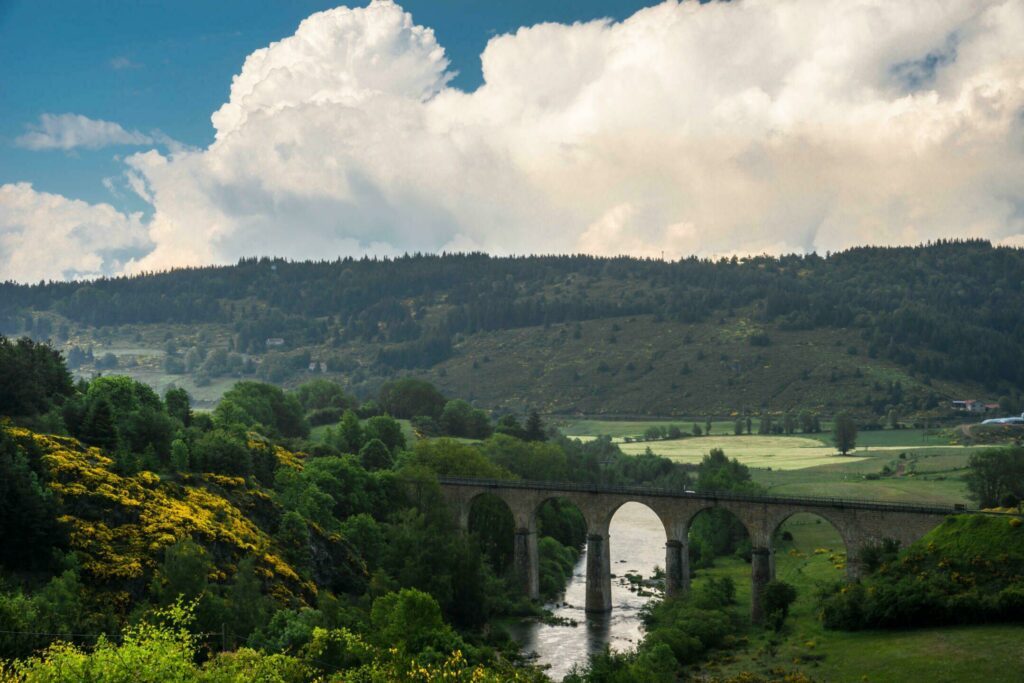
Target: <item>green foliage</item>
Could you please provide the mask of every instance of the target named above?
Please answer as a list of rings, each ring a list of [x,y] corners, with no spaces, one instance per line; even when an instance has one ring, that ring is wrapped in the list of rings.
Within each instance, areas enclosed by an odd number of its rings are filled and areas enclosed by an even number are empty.
[[[484,494],[474,499],[470,509],[468,524],[470,533],[473,534],[483,555],[489,562],[493,570],[499,574],[505,574],[512,565],[515,524],[511,511],[506,503],[494,495]]]
[[[190,468],[190,458],[188,446],[185,441],[176,438],[171,445],[171,455],[170,462],[172,470],[179,472],[187,472]]]
[[[356,454],[361,449],[365,439],[362,427],[358,417],[354,411],[346,410],[343,414],[336,431],[332,432],[327,441],[342,453]]]
[[[0,635],[0,652],[5,658],[26,657],[50,643],[51,638],[81,633],[92,633],[111,629],[111,619],[99,613],[88,604],[88,588],[81,582],[77,566],[73,565],[51,579],[33,594],[19,589],[9,592],[0,593],[0,624],[4,625]]]
[[[983,508],[994,507],[1000,504],[1005,496],[1019,500],[1024,498],[1024,448],[1018,447],[986,449],[971,455],[968,465],[969,471],[965,478],[970,496]]]
[[[193,660],[197,650],[197,642],[188,627],[192,620],[192,607],[176,604],[154,614],[154,618],[168,622],[167,626],[144,622],[128,628],[119,642],[101,637],[89,652],[67,643],[58,643],[50,647],[39,656],[15,663],[13,667],[14,680],[20,680],[26,683],[84,683],[101,680],[107,683],[161,683],[169,681],[192,681],[198,678]]]
[[[726,510],[713,508],[701,512],[692,520],[689,531],[689,550],[691,562],[697,567],[710,567],[715,557],[734,553],[749,557],[750,544],[747,530],[735,516]],[[711,449],[698,467],[698,476],[695,486],[698,492],[729,492],[758,493],[762,489],[752,482],[749,468],[734,459],[729,459],[721,449]]]
[[[843,412],[835,416],[833,430],[833,440],[836,447],[844,456],[855,447],[857,435],[857,425],[851,416],[847,413]]]
[[[790,607],[797,597],[796,589],[791,585],[780,580],[774,580],[767,583],[762,590],[763,607],[765,616],[765,623],[771,628],[777,632],[781,630],[788,615]]]
[[[684,667],[698,662],[715,649],[733,645],[738,624],[731,611],[735,590],[730,579],[725,578],[708,582],[687,596],[679,596],[649,603],[643,608],[642,615],[646,634],[635,653],[614,653],[607,650],[592,656],[586,669],[573,671],[563,680],[567,683],[628,683],[634,681],[676,681]]]
[[[579,557],[579,553],[575,547],[564,545],[554,538],[547,536],[542,536],[538,542],[539,570],[539,583],[541,595],[547,599],[553,599],[565,590],[566,583],[572,576],[575,565]]]
[[[342,386],[338,383],[323,379],[315,379],[301,385],[295,390],[294,394],[305,412],[310,424],[315,425],[330,424],[338,421],[341,416],[345,411],[355,407],[355,400],[346,395]]]
[[[243,381],[237,383],[226,392],[214,412],[214,421],[224,426],[241,424],[247,427],[261,426],[271,434],[283,437],[308,437],[309,425],[305,418],[302,406],[294,395],[284,393],[280,388],[256,382]]]
[[[166,548],[164,554],[164,561],[156,572],[151,593],[162,604],[171,604],[180,598],[190,601],[202,594],[207,588],[208,575],[213,569],[212,562],[203,548],[188,538],[177,541]]]
[[[413,378],[403,378],[385,383],[381,388],[378,399],[385,412],[397,418],[410,419],[415,416],[424,415],[440,420],[442,413],[447,402],[444,396],[433,385],[426,381]]]
[[[407,446],[400,422],[387,415],[380,415],[369,418],[363,426],[363,435],[364,443],[376,439],[382,442],[391,453],[396,454]]]
[[[393,459],[389,450],[385,443],[378,438],[373,438],[366,442],[359,452],[359,456],[361,464],[367,471],[373,471],[392,468],[393,463]]]
[[[568,459],[563,449],[556,444],[533,441],[523,441],[504,434],[496,434],[484,443],[484,452],[492,462],[524,479],[564,481],[571,478]]]
[[[307,521],[302,514],[294,510],[290,510],[283,515],[275,539],[281,547],[283,558],[299,572],[303,574],[307,573],[311,567],[311,538]],[[307,510],[310,514],[310,518],[325,517],[323,513],[318,513],[311,510]],[[306,507],[299,503],[300,509]]]
[[[473,408],[467,401],[456,399],[447,402],[440,418],[439,425],[444,434],[451,436],[479,439],[486,439],[492,432],[489,419],[485,411]]]
[[[537,512],[537,526],[539,535],[552,537],[562,545],[573,548],[581,548],[586,541],[587,529],[586,521],[581,511],[572,503],[564,499],[554,498],[546,501],[540,506]]]
[[[120,449],[138,455],[151,448],[159,463],[167,463],[176,423],[168,413],[165,405],[149,386],[125,376],[98,377],[90,382],[84,395],[75,396],[64,406],[64,417],[70,431],[87,443],[112,451]],[[172,393],[172,404],[175,399]]]
[[[0,566],[16,569],[38,568],[48,565],[52,559],[53,547],[63,547],[66,541],[64,532],[57,520],[58,507],[54,496],[41,480],[40,471],[32,467],[33,460],[39,468],[38,454],[34,457],[12,439],[0,423]]]
[[[198,471],[241,476],[250,476],[253,471],[253,457],[240,435],[225,429],[217,428],[202,435],[192,446],[191,461],[193,469]]]
[[[184,389],[178,388],[170,388],[165,393],[164,399],[168,415],[182,423],[184,427],[190,426],[192,421],[191,404],[191,400],[188,394]]]
[[[381,646],[398,648],[401,653],[409,655],[430,654],[438,655],[466,647],[461,640],[442,619],[440,608],[436,600],[428,594],[413,588],[409,588],[382,596],[374,601],[371,614],[376,640]]]
[[[885,628],[915,628],[953,624],[1020,621],[1024,600],[1024,525],[1012,524],[1013,518],[978,515],[961,515],[950,518],[896,558],[889,554],[876,570],[860,583],[826,588],[820,595],[822,620],[827,628],[850,630]]]
[[[528,441],[543,441],[547,439],[545,427],[539,414],[536,410],[532,410],[529,414],[525,424],[523,438]]]
[[[525,431],[518,419],[514,414],[508,414],[501,417],[497,423],[494,431],[497,433],[520,439],[525,439]]]
[[[491,478],[510,478],[510,473],[503,467],[491,461],[479,447],[445,438],[430,440],[424,440],[416,443],[410,456],[406,460],[407,464],[423,466],[440,475]]]
[[[72,380],[59,353],[46,344],[39,344],[26,337],[13,342],[0,334],[0,375],[3,379],[4,387],[0,394],[0,415],[15,417],[28,417],[40,415],[63,403],[73,392]]]

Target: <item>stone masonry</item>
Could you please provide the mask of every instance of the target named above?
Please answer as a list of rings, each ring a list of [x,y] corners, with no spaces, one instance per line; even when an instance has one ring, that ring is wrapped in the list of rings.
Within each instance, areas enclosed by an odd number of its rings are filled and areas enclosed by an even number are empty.
[[[563,498],[577,506],[587,522],[587,561],[586,612],[608,612],[611,608],[611,586],[609,525],[614,514],[625,502],[638,502],[650,508],[661,520],[666,533],[666,592],[672,594],[689,589],[688,528],[694,517],[704,509],[721,508],[733,513],[746,528],[752,544],[752,620],[759,623],[764,617],[761,601],[762,587],[774,578],[773,536],[783,522],[795,513],[814,513],[834,525],[847,549],[847,580],[856,581],[860,575],[860,552],[865,546],[892,538],[905,547],[942,522],[946,515],[958,513],[955,509],[809,498],[785,498],[687,493],[637,487],[603,487],[541,482],[441,478],[441,488],[461,529],[468,530],[470,510],[474,499],[483,494],[497,495],[510,509],[515,523],[514,568],[524,594],[533,599],[539,599],[539,575],[536,518],[539,507],[548,499]]]

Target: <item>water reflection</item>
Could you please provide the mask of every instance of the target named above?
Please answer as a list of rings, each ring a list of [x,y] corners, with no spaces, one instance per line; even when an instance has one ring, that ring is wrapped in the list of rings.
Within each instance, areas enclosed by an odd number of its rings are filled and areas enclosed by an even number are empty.
[[[606,644],[617,650],[633,650],[642,636],[638,610],[651,598],[634,594],[626,586],[623,577],[628,571],[650,579],[656,566],[665,566],[665,532],[660,520],[649,508],[638,503],[627,503],[621,507],[614,517],[609,530],[612,580],[612,613],[605,615],[587,615],[584,610],[586,557],[584,552],[578,561],[561,603],[547,605],[557,617],[578,622],[577,626],[553,626],[535,623],[519,625],[513,629],[513,635],[526,652],[536,653],[539,665],[550,665],[548,672],[553,680],[561,680],[575,664],[585,664],[590,653],[600,651]]]

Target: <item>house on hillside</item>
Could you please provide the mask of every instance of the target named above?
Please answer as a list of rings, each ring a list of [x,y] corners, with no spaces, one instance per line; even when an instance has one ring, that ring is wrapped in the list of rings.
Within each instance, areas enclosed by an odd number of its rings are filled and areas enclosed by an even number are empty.
[[[285,342],[284,338],[266,338],[265,343],[266,348],[276,348],[284,346]]]
[[[951,405],[953,410],[978,414],[996,412],[1000,409],[998,403],[985,402],[975,399],[967,399],[963,400],[952,400]]]

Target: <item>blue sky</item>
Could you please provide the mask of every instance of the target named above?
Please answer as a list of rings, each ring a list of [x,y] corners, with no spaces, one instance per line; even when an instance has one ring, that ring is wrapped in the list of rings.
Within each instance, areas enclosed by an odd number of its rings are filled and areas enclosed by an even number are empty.
[[[1024,244],[1024,0],[738,0],[731,2],[596,0],[366,0],[349,8],[312,0],[0,0],[0,281],[87,278],[270,256],[298,259],[470,250],[502,254],[551,253],[680,257],[839,251],[853,246],[913,244],[943,238],[984,238],[1005,246]]]
[[[38,189],[95,202],[108,202],[127,210],[147,210],[149,206],[129,193],[112,196],[101,180],[121,173],[117,148],[35,151],[18,148],[13,141],[43,114],[72,112],[146,132],[158,130],[183,143],[197,147],[209,144],[214,138],[209,116],[227,99],[230,83],[249,53],[287,36],[310,14],[342,4],[315,0],[105,0],[0,0],[0,183],[30,181]],[[604,17],[623,19],[651,2],[627,0],[406,0],[402,5],[418,23],[433,28],[457,75],[451,85],[474,90],[481,82],[480,55],[489,38],[498,33],[513,32],[520,26],[552,21],[569,23]]]

